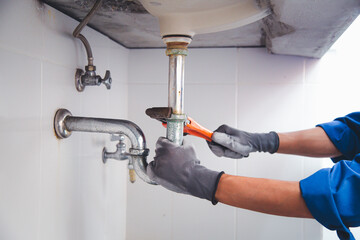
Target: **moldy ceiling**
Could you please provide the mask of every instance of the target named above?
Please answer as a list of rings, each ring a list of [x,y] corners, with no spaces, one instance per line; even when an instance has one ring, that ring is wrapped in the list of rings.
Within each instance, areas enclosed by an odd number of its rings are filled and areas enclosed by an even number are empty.
[[[324,54],[360,13],[360,0],[321,0],[317,1],[311,0],[294,1],[278,0],[257,0],[271,5],[273,14],[261,20],[239,28],[215,33],[195,35],[190,47],[266,47],[271,53],[319,58]],[[122,45],[128,48],[154,48],[165,47],[160,35],[157,19],[146,11],[138,0],[104,0],[101,7],[94,15],[88,25]],[[93,6],[96,0],[41,0],[45,3],[73,18],[79,20],[83,19]]]

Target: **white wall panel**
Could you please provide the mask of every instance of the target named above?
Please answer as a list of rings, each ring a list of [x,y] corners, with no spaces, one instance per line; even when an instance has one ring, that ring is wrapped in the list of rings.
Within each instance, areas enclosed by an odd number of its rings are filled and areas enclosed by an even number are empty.
[[[0,190],[1,194],[0,201],[0,239],[26,239],[33,240],[37,239],[37,229],[39,218],[40,178],[40,158],[41,136],[40,132],[41,78],[41,62],[37,59],[11,52],[0,48],[1,77],[0,98],[0,150],[1,154],[0,163]],[[7,66],[16,66],[11,68]],[[31,76],[31,82],[28,76]]]
[[[154,239],[165,240],[172,239],[173,223],[173,218],[172,213],[174,204],[173,203],[175,194],[159,186],[155,186],[145,183],[138,178],[134,184],[128,183],[127,200],[127,240],[135,240],[140,239],[147,240]],[[150,162],[154,155],[155,144],[159,135],[165,136],[165,128],[162,127],[161,123],[155,120],[151,119],[145,114],[145,110],[150,107],[157,106],[164,106],[163,103],[167,101],[167,85],[163,84],[135,84],[129,84],[129,119],[136,122],[143,130],[146,137],[147,147],[151,150],[148,159]],[[154,77],[146,71],[142,71],[145,76]]]
[[[238,128],[252,132],[265,132],[274,131],[278,132],[291,131],[303,129],[304,125],[304,99],[303,76],[304,58],[277,56],[270,55],[263,49],[238,49],[238,56],[239,60],[238,97],[237,107],[238,111]],[[267,215],[244,210],[237,210],[237,239],[304,239],[303,228],[303,220]],[[283,155],[258,153],[254,153],[247,158],[239,161],[238,166],[238,174],[244,176],[275,179],[291,181],[298,181],[302,179],[303,175],[304,163],[302,157]]]
[[[54,115],[57,109],[61,107],[66,108],[73,112],[80,112],[80,97],[73,88],[73,84],[69,81],[64,81],[73,77],[73,69],[45,62],[44,61],[42,70],[43,82],[42,81],[41,128],[41,181],[40,212],[39,235],[39,239],[49,239],[47,238],[60,239],[69,238],[73,236],[77,236],[79,227],[79,208],[81,204],[79,200],[80,195],[79,186],[79,158],[80,136],[75,135],[68,139],[64,140],[59,140],[55,137],[52,123]]]
[[[26,1],[22,0],[20,1],[2,0],[0,3],[0,28],[1,32],[0,37],[0,46],[9,50],[30,56],[39,58],[43,56],[43,37],[44,15],[47,14],[45,11],[41,10],[41,5],[36,1]]]
[[[117,239],[125,239],[127,162],[110,161],[106,166],[101,162],[101,153],[104,146],[114,149],[116,143],[110,141],[110,136],[106,134],[96,134],[74,133],[69,139],[59,140],[55,137],[53,127],[53,118],[57,108],[68,108],[75,116],[89,116],[127,119],[127,74],[128,50],[114,43],[106,37],[86,27],[83,32],[92,46],[98,75],[104,76],[106,70],[111,70],[113,81],[113,88],[110,92],[103,86],[86,88],[83,93],[76,92],[74,82],[75,68],[83,68],[87,62],[85,50],[79,39],[72,38],[72,33],[78,22],[45,5],[37,4],[37,1],[14,1],[6,0],[0,2],[0,60],[1,66],[0,136],[2,160],[0,164],[0,188],[3,195],[0,199],[0,238],[13,240],[28,239],[87,239]]]

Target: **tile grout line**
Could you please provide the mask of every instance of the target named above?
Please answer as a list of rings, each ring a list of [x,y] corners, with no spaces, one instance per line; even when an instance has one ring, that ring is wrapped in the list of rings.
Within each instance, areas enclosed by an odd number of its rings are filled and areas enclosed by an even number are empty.
[[[40,127],[40,147],[39,152],[40,150],[39,158],[40,156],[39,163],[39,170],[38,185],[39,183],[38,192],[38,204],[37,209],[38,207],[37,226],[37,239],[39,240],[40,238],[40,233],[41,215],[41,211],[40,209],[42,205],[42,177],[42,169],[43,149],[43,132],[42,128],[43,122],[43,63],[41,60],[40,67],[40,74],[41,72],[40,79],[40,119],[39,123]]]
[[[74,66],[70,66],[47,58],[42,55],[41,56],[33,55],[23,51],[19,51],[18,49],[11,47],[3,45],[0,42],[0,49],[2,49],[9,52],[20,55],[28,57],[34,59],[44,62],[45,62],[56,65],[61,66],[68,69],[72,69],[73,67]]]
[[[108,182],[109,175],[107,170],[109,169],[104,165],[102,165],[103,175],[103,180],[105,181],[103,185],[104,187],[104,207],[104,239],[107,239],[108,235],[109,211],[108,207],[109,203],[109,194],[108,196],[109,188],[109,180]],[[107,113],[109,116],[111,111],[110,106],[110,100],[112,92],[108,91],[106,95],[106,100],[107,104],[106,109],[107,107]],[[107,52],[107,64],[106,62],[107,68],[105,69],[110,69],[110,51],[109,46],[106,48]],[[108,42],[108,45],[110,45],[110,42]]]
[[[174,206],[174,193],[171,193],[171,235],[170,233],[171,240],[175,239],[174,238],[174,208],[173,210]]]
[[[40,240],[41,236],[40,231],[41,233],[41,209],[43,196],[42,187],[43,165],[42,166],[43,156],[43,144],[44,140],[43,123],[44,114],[43,110],[44,106],[43,107],[44,93],[44,65],[43,61],[44,57],[43,55],[44,49],[44,36],[45,32],[43,26],[41,26],[41,40],[42,44],[41,51],[41,55],[39,59],[40,61],[40,119],[39,123],[40,125],[40,147],[39,152],[40,150],[39,158],[40,156],[39,163],[39,173],[38,182],[39,186],[38,193],[38,209],[37,230],[37,234],[36,239]],[[41,17],[41,21],[45,21],[42,14]],[[27,54],[21,53],[23,55],[28,56]],[[16,50],[15,50],[15,52],[20,52]]]
[[[302,95],[303,93],[302,100],[302,108],[303,116],[306,116],[305,112],[306,100],[305,101],[306,93],[305,95],[306,89],[306,60],[304,57],[303,61],[303,65],[302,82],[302,88],[303,90]],[[301,233],[302,235],[301,239],[305,240],[305,230],[306,228],[305,223],[305,219],[302,219],[301,224],[302,229]],[[302,170],[301,168],[302,174],[302,178],[304,178],[305,172],[305,161],[303,156],[302,161]],[[303,129],[305,126],[305,121],[306,123],[305,117],[303,117],[302,121]]]
[[[102,193],[103,213],[103,222],[102,220],[103,227],[103,231],[102,236],[103,234],[103,239],[107,239],[107,228],[108,210],[107,208],[108,204],[108,200],[107,193],[108,189],[106,169],[104,165],[102,167],[101,165],[102,179]],[[110,91],[105,92],[106,111],[106,115],[109,115],[110,109],[109,110],[109,105]],[[109,69],[109,50],[108,46],[107,46],[103,49],[106,51],[106,59],[105,63],[106,68],[104,69]],[[109,45],[109,42],[106,44]],[[106,146],[106,142],[105,140],[105,144]]]
[[[237,83],[235,82],[199,82],[185,82],[185,85],[197,85],[202,86],[200,85],[215,86],[222,86],[226,85],[227,86],[231,86]],[[134,82],[128,81],[130,82],[123,82],[126,83],[129,85],[146,85],[144,86],[151,85],[166,85],[169,83],[165,82]]]
[[[129,93],[129,89],[128,87],[129,83],[129,79],[130,57],[131,54],[130,49],[127,53],[126,64],[127,62],[126,69],[126,76],[125,74],[126,80],[124,85],[126,85],[126,102],[125,106],[126,108],[125,110],[126,114],[125,118],[128,119],[129,119],[129,96],[128,98]],[[125,198],[124,196],[125,202],[125,215],[124,220],[125,218],[124,235],[123,233],[124,239],[127,239],[128,231],[128,227],[129,225],[127,220],[128,218],[128,194],[128,181],[126,176],[125,178]],[[127,168],[125,171],[126,175],[127,173]]]
[[[83,142],[84,136],[85,135],[81,134],[80,133],[79,138],[80,143],[76,153],[78,154],[77,159],[78,159],[77,164],[78,170],[77,168],[78,188],[79,188],[78,195],[78,199],[79,203],[83,202],[84,196],[83,191],[79,190],[83,188],[83,175],[81,170],[80,172],[81,167],[83,163],[83,158],[82,154],[83,150],[83,144],[80,144]],[[79,100],[79,114],[83,115],[83,107],[84,95],[80,95]],[[78,212],[79,216],[84,216],[84,208],[79,204],[78,208]],[[79,217],[77,225],[78,225],[78,229],[85,228],[84,227],[84,221],[79,221],[80,217]],[[82,235],[81,234],[79,230],[77,232],[78,236]],[[83,231],[82,234],[84,234]]]
[[[239,85],[239,78],[238,80],[239,74],[239,51],[240,51],[237,47],[236,52],[236,60],[235,79],[235,110],[234,108],[235,116],[235,120],[236,126],[238,129],[238,103]],[[234,211],[234,240],[238,239],[237,238],[237,226],[238,222],[237,215],[237,208],[235,208]],[[235,174],[238,175],[238,161],[235,161]]]

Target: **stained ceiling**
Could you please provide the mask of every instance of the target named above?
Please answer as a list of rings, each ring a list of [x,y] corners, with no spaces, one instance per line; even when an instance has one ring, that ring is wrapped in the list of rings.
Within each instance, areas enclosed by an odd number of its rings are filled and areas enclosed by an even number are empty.
[[[298,1],[276,0],[256,0],[269,4],[272,9],[272,14],[263,19],[248,25],[234,29],[215,33],[195,35],[190,47],[266,47],[271,53],[278,54],[302,56],[316,58],[320,58],[356,18],[360,13],[360,0],[304,0]],[[128,48],[154,48],[165,47],[160,35],[158,20],[146,11],[138,0],[104,0],[101,7],[94,15],[88,25],[98,31],[106,35],[120,44]],[[93,6],[96,0],[41,0],[45,3],[77,20],[83,19]]]

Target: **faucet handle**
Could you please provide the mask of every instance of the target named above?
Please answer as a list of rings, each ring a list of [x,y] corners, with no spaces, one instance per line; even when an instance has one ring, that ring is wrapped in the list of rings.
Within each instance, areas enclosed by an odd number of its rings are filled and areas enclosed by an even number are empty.
[[[109,140],[114,141],[124,142],[125,140],[125,135],[121,134],[117,135],[118,134],[112,134],[111,137],[111,139]]]
[[[112,80],[111,75],[109,70],[107,70],[103,79],[100,79],[100,83],[103,83],[109,91],[110,88],[111,89]]]

